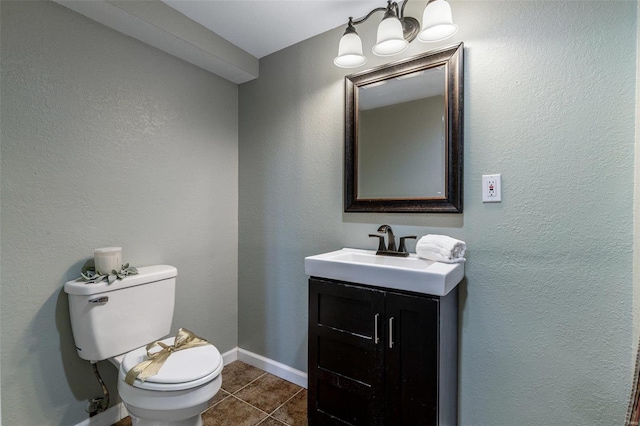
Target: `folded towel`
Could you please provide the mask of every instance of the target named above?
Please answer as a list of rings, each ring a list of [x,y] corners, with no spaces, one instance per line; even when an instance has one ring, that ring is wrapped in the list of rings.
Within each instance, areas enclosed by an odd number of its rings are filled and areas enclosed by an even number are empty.
[[[430,260],[447,263],[458,263],[467,261],[464,257],[466,246],[465,242],[443,235],[428,234],[419,239],[416,245],[416,253],[419,257]]]

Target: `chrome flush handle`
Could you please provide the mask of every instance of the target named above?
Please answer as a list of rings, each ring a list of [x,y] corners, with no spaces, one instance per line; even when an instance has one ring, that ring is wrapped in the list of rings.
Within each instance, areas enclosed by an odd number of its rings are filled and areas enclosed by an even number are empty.
[[[92,299],[91,299],[87,302],[91,304],[96,304],[100,305],[105,304],[109,301],[109,297],[107,296],[103,296],[98,298]]]

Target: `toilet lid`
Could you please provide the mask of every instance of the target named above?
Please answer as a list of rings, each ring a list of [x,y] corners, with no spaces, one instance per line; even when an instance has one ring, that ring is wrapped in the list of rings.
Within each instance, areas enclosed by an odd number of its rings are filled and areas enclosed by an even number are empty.
[[[209,344],[202,346],[176,351],[169,356],[158,373],[145,381],[148,382],[162,384],[172,384],[190,382],[198,380],[211,374],[218,369],[222,363],[222,358],[219,352],[215,346]],[[146,347],[141,347],[126,354],[122,362],[123,372],[127,372],[132,368],[139,363],[147,359],[146,354]],[[161,341],[168,345],[173,345],[175,337],[171,337]]]

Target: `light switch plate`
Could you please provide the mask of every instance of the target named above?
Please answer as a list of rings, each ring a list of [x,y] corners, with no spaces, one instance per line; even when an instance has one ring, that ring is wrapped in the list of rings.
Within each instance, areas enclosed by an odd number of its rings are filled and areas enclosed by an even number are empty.
[[[482,175],[482,201],[485,203],[497,202],[501,202],[501,174],[492,174],[490,175]]]

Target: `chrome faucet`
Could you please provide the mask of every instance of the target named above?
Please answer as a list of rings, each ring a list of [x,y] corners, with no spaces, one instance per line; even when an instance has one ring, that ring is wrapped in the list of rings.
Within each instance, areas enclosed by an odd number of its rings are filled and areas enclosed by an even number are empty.
[[[391,226],[387,225],[383,225],[378,228],[377,232],[383,234],[383,235],[369,234],[369,237],[375,237],[379,239],[378,249],[376,253],[378,255],[398,256],[405,257],[409,256],[405,243],[405,239],[416,239],[418,236],[406,236],[400,238],[400,244],[398,250],[396,247],[395,237],[392,230]],[[388,242],[386,246],[384,241],[384,233],[386,233]]]

